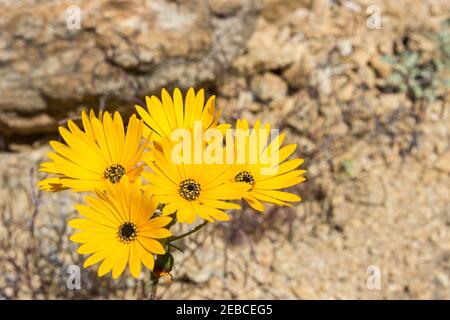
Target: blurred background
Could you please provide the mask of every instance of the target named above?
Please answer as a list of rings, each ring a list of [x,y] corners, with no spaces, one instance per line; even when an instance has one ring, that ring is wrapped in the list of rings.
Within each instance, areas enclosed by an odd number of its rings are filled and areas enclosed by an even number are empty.
[[[45,158],[49,139],[58,139],[57,128],[69,119],[78,119],[82,107],[120,111],[126,116],[148,95],[159,95],[161,88],[205,88],[208,95],[215,94],[226,122],[242,117],[267,121],[286,132],[288,143],[298,143],[297,155],[306,159],[307,181],[290,191],[300,194],[304,201],[290,208],[270,208],[262,215],[248,209],[233,214],[231,223],[216,223],[181,243],[185,253],[176,252],[173,280],[165,276],[157,294],[162,299],[450,299],[450,111],[449,107],[450,31],[450,2],[446,0],[142,0],[0,0],[0,299],[133,299],[146,297],[145,283],[149,274],[136,281],[129,274],[114,282],[110,277],[97,278],[95,268],[81,271],[81,290],[67,288],[69,265],[82,266],[83,261],[67,238],[73,232],[64,223],[75,214],[73,206],[83,195],[71,193],[44,194],[37,191],[34,184],[44,176],[36,168]],[[375,275],[380,286],[370,285]]]

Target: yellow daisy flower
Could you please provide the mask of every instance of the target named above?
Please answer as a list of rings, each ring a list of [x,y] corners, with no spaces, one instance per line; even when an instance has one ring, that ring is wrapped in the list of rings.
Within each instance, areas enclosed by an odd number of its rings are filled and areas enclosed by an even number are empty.
[[[92,110],[89,117],[84,111],[82,115],[83,131],[72,121],[68,121],[68,129],[60,126],[59,131],[65,142],[51,141],[50,145],[55,151],[47,154],[52,161],[42,163],[40,171],[58,175],[38,182],[40,189],[47,191],[58,191],[66,189],[72,189],[77,192],[89,191],[97,189],[104,189],[108,185],[117,183],[126,175],[132,181],[139,176],[143,168],[140,163],[145,147],[145,143],[141,143],[144,123],[133,115],[129,120],[128,127],[125,134],[123,121],[119,113],[115,112],[113,118],[110,113],[104,112],[103,116],[96,117]]]
[[[148,112],[142,107],[138,105],[135,106],[138,113],[144,121],[146,125],[144,128],[144,137],[148,137],[151,132],[156,133],[151,137],[155,141],[160,141],[162,137],[171,137],[173,131],[180,128],[189,129],[193,129],[195,121],[199,121],[202,125],[202,129],[215,128],[222,130],[230,126],[227,124],[217,124],[220,113],[215,111],[215,96],[211,96],[205,103],[204,89],[199,90],[196,94],[193,88],[189,88],[184,101],[180,90],[176,88],[173,93],[173,99],[166,89],[162,89],[161,96],[161,101],[157,96],[146,97],[146,103]]]
[[[236,160],[233,166],[233,181],[247,183],[251,188],[247,191],[243,197],[251,207],[258,211],[264,211],[264,202],[282,206],[292,206],[287,202],[296,202],[301,201],[300,197],[294,194],[279,190],[301,183],[306,179],[303,176],[306,170],[295,170],[305,161],[300,158],[284,161],[296,150],[297,144],[291,144],[281,147],[284,139],[284,134],[280,134],[269,142],[270,132],[270,124],[266,124],[262,128],[259,119],[255,124],[253,130],[249,128],[248,120],[237,120],[236,129],[244,132],[246,137],[243,141],[244,146],[239,146],[237,134],[234,143],[234,148],[242,148],[235,151]],[[245,155],[245,158],[239,160],[239,155]]]
[[[165,254],[164,246],[156,239],[162,239],[171,236],[171,232],[163,227],[169,224],[172,219],[168,217],[153,217],[157,204],[148,192],[142,193],[140,179],[131,184],[126,177],[117,184],[110,184],[105,191],[97,191],[97,196],[89,196],[85,198],[87,205],[77,205],[76,209],[84,218],[71,219],[68,224],[72,227],[81,231],[71,235],[70,240],[81,244],[77,251],[80,254],[91,254],[84,262],[84,268],[101,262],[97,272],[100,277],[112,270],[112,275],[114,279],[122,274],[128,263],[131,274],[136,278],[141,274],[141,262],[151,271],[154,266],[154,254]]]
[[[176,164],[172,161],[171,154],[173,146],[166,140],[162,140],[162,150],[156,149],[144,156],[145,163],[151,168],[153,172],[143,172],[142,176],[149,181],[149,185],[143,187],[154,195],[159,203],[165,204],[161,214],[168,215],[176,213],[177,221],[181,223],[193,223],[197,216],[210,222],[215,220],[228,221],[229,217],[222,209],[239,209],[240,205],[224,201],[240,199],[249,186],[245,183],[237,183],[230,181],[231,170],[224,164],[207,164],[203,163],[197,164],[193,163],[189,164],[184,163]]]

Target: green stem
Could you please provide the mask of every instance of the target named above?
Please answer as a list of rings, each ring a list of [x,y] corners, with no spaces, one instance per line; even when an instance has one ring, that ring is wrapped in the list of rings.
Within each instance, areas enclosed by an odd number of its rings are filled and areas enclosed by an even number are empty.
[[[169,239],[169,243],[177,241],[200,230],[201,229],[209,222],[207,221],[204,222],[196,227],[190,231],[179,236],[173,237]]]

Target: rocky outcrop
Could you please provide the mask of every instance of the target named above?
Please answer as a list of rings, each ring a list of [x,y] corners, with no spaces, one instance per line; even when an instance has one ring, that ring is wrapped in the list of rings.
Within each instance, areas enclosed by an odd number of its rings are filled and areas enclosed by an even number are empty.
[[[0,135],[31,134],[53,131],[60,120],[70,116],[77,109],[83,106],[93,107],[98,106],[100,100],[116,107],[129,107],[134,104],[129,101],[157,91],[162,87],[187,87],[210,83],[228,68],[233,59],[244,50],[247,39],[253,32],[257,1],[209,1],[197,0],[181,1],[159,0],[150,1],[140,0],[54,1],[22,1],[0,1],[0,126]],[[80,12],[79,30],[77,26],[77,16]]]

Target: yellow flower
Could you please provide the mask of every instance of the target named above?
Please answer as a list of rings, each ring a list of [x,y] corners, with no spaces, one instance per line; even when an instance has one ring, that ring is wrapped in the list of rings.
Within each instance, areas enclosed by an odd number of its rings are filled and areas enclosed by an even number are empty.
[[[182,128],[192,130],[196,121],[200,122],[202,129],[216,128],[222,130],[230,126],[226,124],[217,124],[220,113],[215,111],[215,96],[211,96],[205,103],[204,90],[200,89],[196,95],[193,88],[189,88],[184,101],[180,90],[176,88],[173,93],[173,100],[166,89],[162,89],[161,100],[155,96],[146,97],[147,111],[142,107],[138,105],[135,106],[138,113],[144,121],[146,125],[144,128],[144,137],[148,137],[153,131],[152,140],[159,141],[164,137],[171,138],[172,132],[177,129]]]
[[[240,209],[239,204],[231,203],[222,200],[240,199],[249,186],[244,183],[237,183],[230,181],[232,173],[225,164],[185,163],[176,164],[172,161],[171,154],[173,146],[166,140],[162,140],[162,150],[154,149],[144,156],[144,160],[153,172],[143,172],[142,176],[149,181],[149,185],[143,187],[152,193],[159,202],[165,204],[162,214],[169,215],[175,212],[179,223],[193,223],[197,216],[211,222],[215,220],[228,221],[229,217],[222,209]]]
[[[233,166],[233,181],[244,182],[248,184],[251,188],[247,191],[243,197],[252,208],[259,211],[264,211],[264,206],[262,202],[265,202],[283,206],[290,206],[289,202],[296,202],[301,201],[300,197],[294,194],[279,190],[301,183],[306,179],[303,176],[306,170],[295,170],[305,161],[300,158],[284,161],[296,150],[297,144],[291,144],[281,147],[284,139],[284,134],[277,135],[270,142],[270,123],[261,127],[260,121],[256,122],[253,130],[250,129],[247,120],[238,120],[236,126],[237,131],[242,130],[247,138],[243,140],[243,146],[239,144],[237,134],[234,144],[236,160]],[[245,155],[245,158],[239,159],[239,155]]]
[[[85,218],[78,218],[69,221],[69,226],[82,231],[72,235],[69,239],[82,245],[76,251],[80,254],[91,254],[85,261],[83,266],[86,268],[97,263],[101,262],[97,272],[100,277],[112,270],[114,280],[122,274],[128,263],[131,274],[136,278],[141,274],[141,262],[152,271],[154,264],[154,254],[164,254],[165,250],[161,243],[154,239],[161,239],[171,236],[171,232],[164,228],[172,219],[168,217],[153,217],[157,204],[148,192],[142,193],[140,179],[131,184],[126,177],[117,184],[110,184],[105,191],[97,191],[97,197],[89,196],[85,198],[87,205],[77,205],[76,209]]]
[[[38,184],[42,190],[51,191],[58,191],[66,189],[72,189],[77,192],[105,189],[108,185],[118,183],[125,175],[132,181],[139,176],[143,168],[140,164],[145,147],[141,142],[142,138],[143,124],[142,120],[138,120],[134,115],[130,118],[127,130],[125,135],[124,126],[120,115],[117,111],[113,117],[107,111],[103,115],[103,119],[96,117],[92,110],[89,117],[84,111],[82,115],[83,131],[72,121],[68,121],[69,130],[63,127],[58,128],[60,133],[66,144],[56,141],[51,141],[50,144],[56,152],[48,152],[48,157],[54,161],[42,163],[40,171],[56,174],[57,176],[42,180]]]

